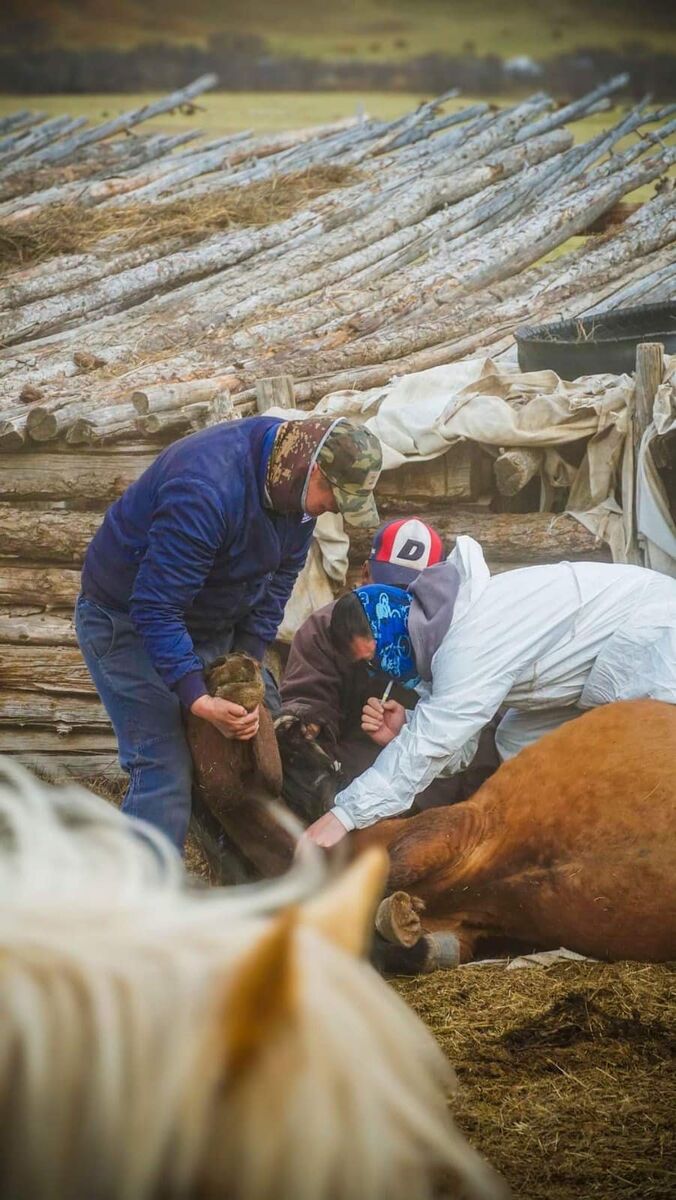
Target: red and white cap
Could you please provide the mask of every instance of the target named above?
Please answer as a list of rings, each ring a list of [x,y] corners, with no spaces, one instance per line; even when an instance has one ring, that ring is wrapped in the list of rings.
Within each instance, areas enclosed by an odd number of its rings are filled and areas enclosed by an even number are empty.
[[[373,582],[406,588],[417,576],[420,571],[441,561],[445,558],[443,541],[435,529],[417,518],[405,518],[386,522],[376,533],[369,558],[369,565]]]

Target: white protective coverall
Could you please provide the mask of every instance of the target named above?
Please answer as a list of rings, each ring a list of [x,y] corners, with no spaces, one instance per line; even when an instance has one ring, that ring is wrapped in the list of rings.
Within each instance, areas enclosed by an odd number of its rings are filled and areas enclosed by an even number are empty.
[[[416,796],[441,774],[453,774],[467,766],[475,754],[479,733],[502,705],[510,706],[495,737],[502,759],[508,758],[549,730],[589,708],[621,699],[648,697],[676,704],[676,580],[644,568],[618,564],[564,563],[513,570],[491,577],[479,543],[462,535],[449,559],[460,572],[460,586],[449,628],[432,659],[432,682],[398,736],[382,750],[373,766],[337,795],[333,813],[350,830],[409,810]]]

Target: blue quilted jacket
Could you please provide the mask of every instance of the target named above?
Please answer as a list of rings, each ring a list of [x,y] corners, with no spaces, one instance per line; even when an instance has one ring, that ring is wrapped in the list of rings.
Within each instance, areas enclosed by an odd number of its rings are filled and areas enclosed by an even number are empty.
[[[235,646],[261,658],[266,644],[274,639],[289,595],[308,552],[314,522],[302,514],[278,515],[265,505],[264,477],[279,420],[258,417],[216,425],[171,444],[109,509],[87,552],[82,575],[82,594],[111,609],[129,613],[159,674],[187,707],[206,690],[201,661],[195,653],[194,642],[206,642],[227,629],[235,629]]]

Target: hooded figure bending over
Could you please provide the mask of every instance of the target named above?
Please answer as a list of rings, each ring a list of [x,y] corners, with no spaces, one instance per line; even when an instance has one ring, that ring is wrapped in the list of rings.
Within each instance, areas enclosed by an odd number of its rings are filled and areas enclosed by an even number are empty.
[[[396,702],[369,699],[362,713],[362,728],[383,748],[373,766],[337,795],[334,808],[309,827],[306,836],[321,846],[332,846],[351,830],[409,810],[416,795],[438,776],[462,771],[474,755],[479,733],[503,705],[509,706],[496,733],[497,749],[503,761],[563,722],[592,707],[622,699],[653,698],[676,704],[676,581],[648,569],[618,564],[564,563],[515,570],[491,577],[478,542],[462,535],[447,562],[424,570],[407,591],[370,585],[344,597],[335,605],[331,631],[336,648],[349,655],[387,664],[389,673],[415,684],[424,696],[411,714]]]

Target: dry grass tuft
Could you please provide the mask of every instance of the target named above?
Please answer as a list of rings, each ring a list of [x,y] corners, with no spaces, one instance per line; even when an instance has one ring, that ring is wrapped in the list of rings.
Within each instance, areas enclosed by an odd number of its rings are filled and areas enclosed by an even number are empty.
[[[214,234],[236,227],[257,227],[284,220],[322,194],[355,181],[360,174],[353,168],[328,164],[239,187],[235,187],[189,199],[177,199],[165,205],[130,204],[119,208],[90,208],[75,204],[48,206],[34,218],[0,224],[0,270],[24,267],[61,255],[85,253],[94,250],[100,241],[114,234],[117,253],[160,240],[175,239],[184,245],[190,245]]]
[[[544,969],[505,970],[492,967],[471,967],[411,980],[395,979],[394,986],[435,1034],[456,1069],[461,1087],[452,1105],[460,1127],[510,1183],[516,1200],[664,1200],[676,1194],[676,1160],[674,1142],[676,1023],[674,1019],[674,970],[667,965],[567,963]]]

